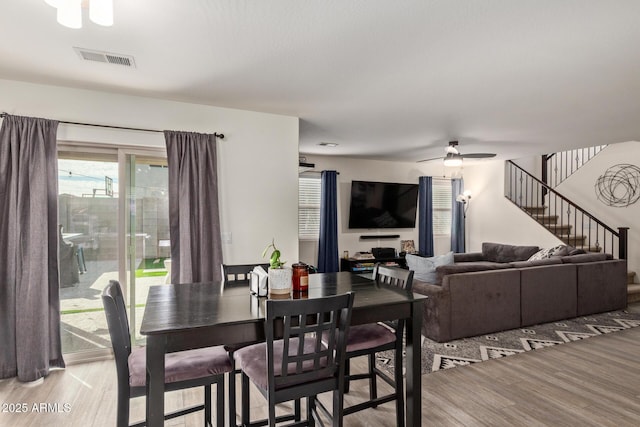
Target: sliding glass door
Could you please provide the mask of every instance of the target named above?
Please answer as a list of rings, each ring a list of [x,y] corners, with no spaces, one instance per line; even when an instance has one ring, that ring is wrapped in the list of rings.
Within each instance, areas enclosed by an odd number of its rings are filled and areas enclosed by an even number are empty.
[[[109,280],[119,280],[127,299],[133,341],[140,340],[139,326],[149,286],[166,283],[168,274],[169,240],[167,178],[166,159],[161,151],[151,152],[113,147],[101,148],[80,145],[66,146],[61,143],[58,158],[60,254],[60,288],[63,353],[78,355],[78,359],[89,358],[107,353],[111,346],[100,294]]]

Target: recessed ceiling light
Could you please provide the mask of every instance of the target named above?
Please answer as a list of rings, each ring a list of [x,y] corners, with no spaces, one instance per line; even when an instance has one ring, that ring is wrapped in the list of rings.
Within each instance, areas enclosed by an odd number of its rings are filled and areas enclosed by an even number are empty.
[[[339,145],[336,143],[322,142],[318,144],[319,146],[328,147],[335,147]]]

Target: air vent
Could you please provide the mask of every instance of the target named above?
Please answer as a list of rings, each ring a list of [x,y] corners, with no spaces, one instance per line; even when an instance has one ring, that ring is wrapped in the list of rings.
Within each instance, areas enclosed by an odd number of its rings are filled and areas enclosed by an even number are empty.
[[[132,56],[118,54],[107,52],[92,50],[81,48],[74,47],[74,49],[81,59],[89,61],[99,62],[112,64],[119,65],[127,67],[135,67],[135,62]]]

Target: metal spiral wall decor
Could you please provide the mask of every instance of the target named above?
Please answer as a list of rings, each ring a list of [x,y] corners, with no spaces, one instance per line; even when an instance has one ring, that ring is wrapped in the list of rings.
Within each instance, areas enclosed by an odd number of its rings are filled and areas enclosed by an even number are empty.
[[[626,207],[636,202],[640,199],[640,168],[634,165],[628,164],[618,164],[607,169],[596,181],[595,190],[598,200],[607,205],[613,207]]]

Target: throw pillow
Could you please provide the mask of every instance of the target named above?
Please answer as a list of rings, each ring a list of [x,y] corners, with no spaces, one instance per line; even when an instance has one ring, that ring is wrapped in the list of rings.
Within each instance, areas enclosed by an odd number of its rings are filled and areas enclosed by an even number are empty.
[[[550,258],[557,253],[561,254],[566,251],[566,245],[559,245],[552,248],[547,249],[543,249],[537,252],[530,257],[527,261],[533,261],[545,259]]]
[[[453,252],[449,252],[449,253],[432,257],[423,257],[411,254],[407,254],[405,259],[410,270],[414,271],[414,279],[430,283],[437,283],[436,267],[444,265],[453,264],[454,261]]]

